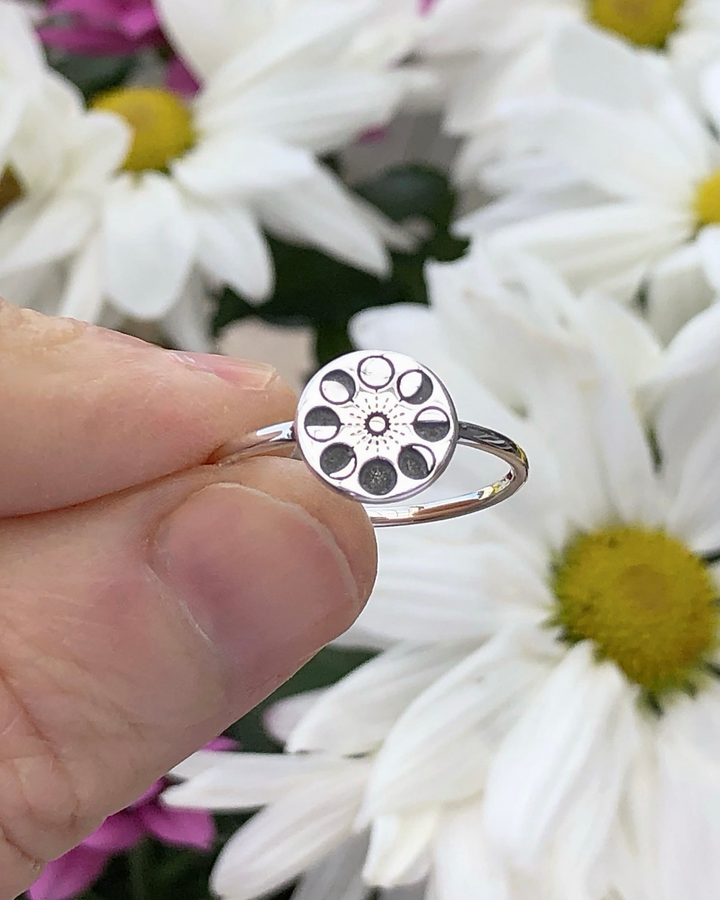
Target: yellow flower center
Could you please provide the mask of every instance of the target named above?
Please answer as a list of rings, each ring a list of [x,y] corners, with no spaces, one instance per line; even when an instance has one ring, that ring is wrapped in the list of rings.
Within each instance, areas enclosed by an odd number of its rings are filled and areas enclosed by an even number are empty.
[[[698,223],[704,225],[720,223],[720,168],[699,184],[695,199],[695,212]]]
[[[126,170],[138,172],[150,169],[164,171],[172,161],[192,147],[195,141],[192,117],[188,108],[180,99],[166,90],[155,88],[120,88],[101,95],[93,101],[93,108],[116,113],[127,121],[133,131],[133,141],[124,164]]]
[[[637,45],[662,48],[667,38],[677,27],[677,14],[684,0],[589,0],[589,17],[597,24],[624,37]]]
[[[22,197],[23,193],[22,186],[14,174],[11,168],[7,167],[0,175],[0,212],[14,202]]]
[[[648,697],[657,699],[660,695],[679,690],[692,692],[701,686],[717,644],[718,612],[715,602],[717,591],[706,565],[679,541],[662,532],[633,527],[610,527],[576,538],[568,548],[555,571],[553,588],[559,605],[551,623],[562,628],[564,638],[571,644],[588,638],[594,642],[599,658],[614,660],[627,677],[642,687]]]

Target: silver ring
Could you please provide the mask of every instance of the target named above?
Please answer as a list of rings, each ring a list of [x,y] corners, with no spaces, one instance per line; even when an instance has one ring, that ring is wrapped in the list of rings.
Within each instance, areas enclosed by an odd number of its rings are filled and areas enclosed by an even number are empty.
[[[333,490],[364,504],[374,527],[405,525],[457,517],[494,506],[513,495],[528,478],[528,460],[523,450],[506,436],[482,426],[458,420],[453,401],[443,383],[431,370],[405,355],[388,351],[356,351],[338,358],[318,371],[307,385],[300,398],[295,421],[262,428],[248,436],[232,459],[269,453],[282,446],[295,445],[311,471]],[[381,509],[377,506],[409,499],[430,487],[447,468],[458,445],[473,447],[503,460],[511,468],[503,478],[476,491],[446,500]]]

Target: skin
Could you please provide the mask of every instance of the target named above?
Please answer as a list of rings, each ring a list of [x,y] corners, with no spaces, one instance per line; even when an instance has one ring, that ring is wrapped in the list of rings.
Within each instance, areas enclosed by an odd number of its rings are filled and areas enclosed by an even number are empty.
[[[330,492],[299,461],[273,456],[233,463],[232,452],[243,435],[259,427],[293,418],[295,397],[270,368],[224,358],[175,354],[127,337],[70,320],[48,318],[0,301],[0,900],[13,898],[36,879],[44,862],[61,855],[94,830],[105,817],[133,801],[158,777],[245,713],[355,619],[372,589],[376,562],[374,535],[362,507]]]

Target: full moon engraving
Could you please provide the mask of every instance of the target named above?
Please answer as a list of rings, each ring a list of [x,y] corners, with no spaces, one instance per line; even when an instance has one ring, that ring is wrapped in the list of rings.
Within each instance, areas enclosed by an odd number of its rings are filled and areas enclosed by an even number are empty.
[[[394,374],[394,368],[391,362],[386,358],[382,356],[370,356],[361,363],[359,369],[360,378],[364,385],[377,390],[385,387],[390,384]]]
[[[367,461],[361,468],[359,476],[360,483],[367,492],[374,496],[383,496],[389,494],[397,484],[397,472],[392,462],[381,457]]]

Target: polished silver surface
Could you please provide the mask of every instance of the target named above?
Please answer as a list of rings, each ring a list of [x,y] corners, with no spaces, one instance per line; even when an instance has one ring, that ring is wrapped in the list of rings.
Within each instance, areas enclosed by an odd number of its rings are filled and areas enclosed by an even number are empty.
[[[515,493],[528,477],[528,461],[522,449],[502,434],[475,424],[458,421],[450,395],[436,374],[405,355],[387,351],[359,351],[344,355],[319,371],[309,382],[300,399],[295,420],[261,429],[246,439],[231,459],[268,453],[295,444],[313,474],[335,490],[363,503],[374,526],[381,527],[429,522],[461,516],[493,506]],[[511,468],[503,478],[476,491],[446,500],[395,507],[386,504],[409,499],[431,486],[447,467],[458,444],[479,449],[503,460]]]

